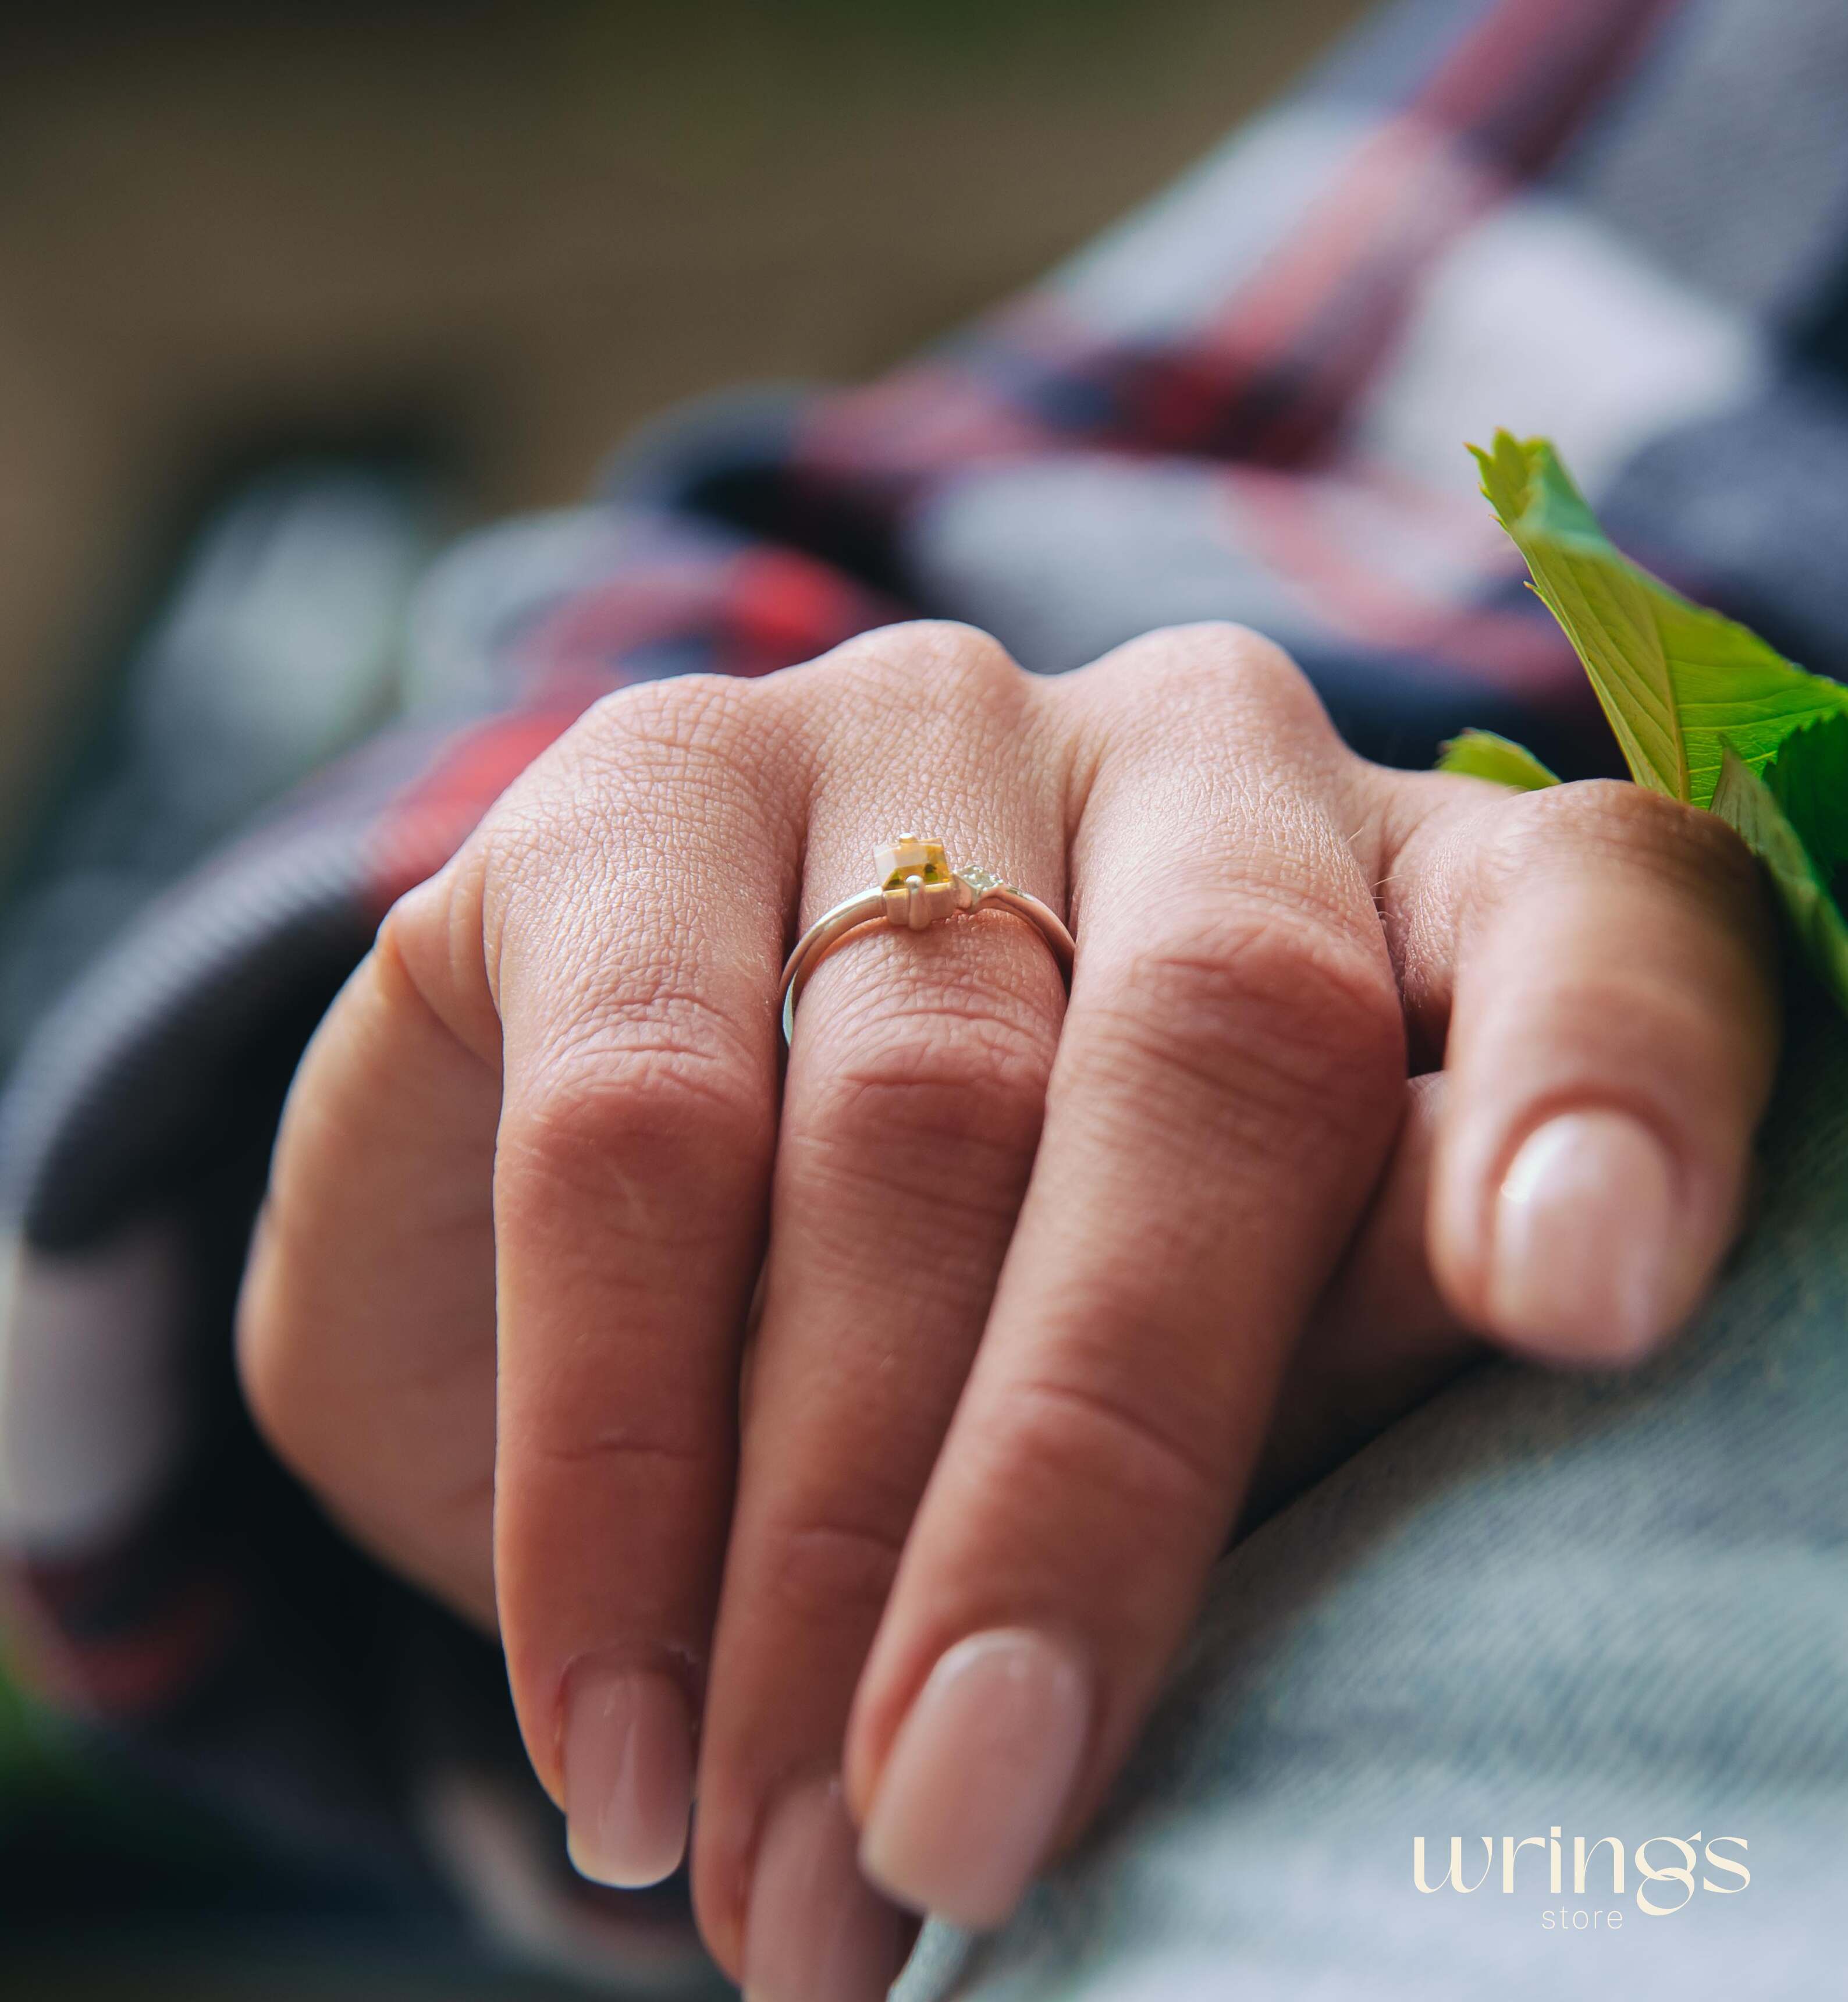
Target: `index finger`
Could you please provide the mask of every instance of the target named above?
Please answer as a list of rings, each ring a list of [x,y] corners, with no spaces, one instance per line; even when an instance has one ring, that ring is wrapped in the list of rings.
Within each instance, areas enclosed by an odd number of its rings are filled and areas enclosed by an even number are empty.
[[[1434,1163],[1429,1238],[1433,1268],[1448,1299],[1465,1322],[1510,1348],[1555,1363],[1609,1366],[1639,1360],[1686,1320],[1706,1291],[1738,1226],[1755,1132],[1773,1078],[1781,1023],[1767,907],[1749,854],[1721,819],[1628,783],[1587,780],[1528,794],[1450,800],[1428,815],[1393,868],[1387,915],[1426,1039],[1442,1042],[1452,1083]],[[1412,786],[1412,801],[1444,794],[1427,780]]]

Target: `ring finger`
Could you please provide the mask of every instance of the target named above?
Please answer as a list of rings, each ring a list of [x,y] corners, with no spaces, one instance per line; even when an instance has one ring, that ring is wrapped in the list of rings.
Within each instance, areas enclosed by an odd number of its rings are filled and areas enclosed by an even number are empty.
[[[707,1940],[761,2002],[849,2002],[884,1994],[901,1959],[908,1923],[860,1878],[838,1774],[846,1717],[905,1536],[978,1341],[1035,1152],[1064,994],[1054,959],[1025,923],[995,915],[909,936],[880,930],[855,939],[818,971],[802,999],[786,1080],[765,1289],[703,1741],[694,1882]],[[960,627],[912,627],[876,635],[805,673],[804,706],[893,749],[878,765],[818,754],[814,768],[831,774],[812,802],[803,922],[869,881],[868,851],[899,821],[942,837],[952,865],[980,862],[1058,906],[1063,897],[1062,777],[1041,730],[1036,686],[991,641]],[[922,718],[910,699],[918,675],[935,696]]]

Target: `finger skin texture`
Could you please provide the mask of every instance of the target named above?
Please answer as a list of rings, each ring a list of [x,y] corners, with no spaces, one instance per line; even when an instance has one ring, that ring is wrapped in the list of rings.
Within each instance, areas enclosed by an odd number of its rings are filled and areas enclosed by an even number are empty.
[[[775,1182],[775,1228],[752,1368],[736,1506],[704,1728],[693,1881],[704,1934],[750,1995],[846,1991],[844,1968],[817,1965],[802,1991],[793,1941],[809,1937],[818,1954],[846,1898],[853,1940],[905,1937],[900,1916],[857,1877],[853,1840],[826,1847],[827,1868],[792,1874],[786,1859],[820,1775],[838,1773],[848,1708],[907,1533],[975,1349],[1032,1163],[1065,997],[1057,966],[1030,926],[993,914],[917,933],[877,931],[853,940],[820,968],[801,1001],[787,1076]],[[907,828],[941,836],[953,864],[981,863],[1063,908],[1065,771],[1040,728],[1044,692],[990,640],[964,626],[919,624],[872,635],[790,678],[786,692],[817,744],[803,922],[866,884],[874,843]],[[883,1995],[897,1962],[863,1993]]]
[[[460,1043],[420,999],[389,933],[349,982],[305,1052],[274,1151],[270,1191],[248,1261],[238,1318],[239,1362],[246,1401],[271,1445],[364,1547],[486,1630],[495,1627],[492,1557],[494,1340],[492,1159],[500,1097],[499,1071]]]
[[[1431,1264],[1444,1294],[1463,1322],[1519,1352],[1556,1363],[1599,1366],[1633,1362],[1658,1346],[1693,1312],[1733,1238],[1746,1187],[1750,1141],[1769,1095],[1779,1040],[1776,955],[1756,870],[1724,823],[1630,785],[1598,782],[1565,786],[1429,823],[1401,863],[1424,889],[1414,908],[1387,913],[1409,993],[1445,1048],[1448,1108],[1434,1156],[1428,1241]]]
[[[576,1821],[577,1799],[628,1785],[614,1766],[567,1774],[561,1756],[574,1700],[598,1704],[611,1677],[638,1671],[679,1684],[687,1719],[697,1716],[730,1506],[741,1335],[761,1253],[774,1129],[778,1052],[764,996],[773,992],[793,895],[804,777],[751,685],[698,678],[633,691],[601,706],[529,776],[449,891],[456,902],[431,940],[479,936],[486,985],[500,1024],[505,1079],[495,1167],[499,1350],[495,1566],[500,1624],[516,1704],[535,1769]],[[656,1831],[640,1829],[637,1852],[659,1848]]]
[[[454,863],[395,908],[371,961],[330,1017],[299,1083],[278,1149],[268,1229],[253,1270],[244,1319],[246,1379],[274,1435],[336,1511],[361,1526],[391,1518],[370,1540],[480,1620],[497,1620],[525,1744],[541,1781],[567,1810],[580,1864],[613,1882],[641,1882],[673,1867],[684,1844],[693,1746],[733,1490],[740,1341],[763,1241],[779,1063],[772,996],[793,909],[807,780],[750,684],[691,677],[626,692],[594,710],[510,790]],[[364,1463],[372,1449],[414,1467],[438,1502],[453,1487],[473,1500],[465,1536],[417,1495],[380,1495]],[[350,1404],[382,1386],[385,1437],[340,1440],[340,1398],[311,1395],[317,1341]],[[484,1604],[481,1512],[493,1495],[492,1600]],[[442,1263],[464,1230],[471,1243],[452,1280]],[[409,1213],[408,1259],[388,1240]],[[333,1229],[358,1230],[330,1260]]]
[[[1240,1535],[1251,1529],[1488,1352],[1442,1297],[1429,1270],[1424,1238],[1432,1160],[1446,1096],[1447,1080],[1442,1072],[1428,1072],[1407,1080],[1404,1112],[1393,1154],[1359,1227],[1293,1352],[1240,1520]]]
[[[1233,629],[1201,627],[1154,637],[1065,682],[1058,696],[1081,709],[1090,755],[1075,765],[1074,900],[1080,953],[1037,1160],[985,1338],[908,1544],[850,1722],[846,1775],[870,1870],[901,1901],[975,1925],[995,1923],[1042,1861],[1086,1818],[1124,1754],[1228,1532],[1269,1415],[1285,1355],[1361,1212],[1403,1111],[1404,1044],[1398,999],[1371,894],[1370,816],[1350,797],[1351,760],[1298,671],[1272,647]],[[996,1690],[1030,1685],[1012,1785],[1032,1806],[1032,1826],[961,1808],[943,1774],[966,1775],[978,1809],[982,1707],[964,1695],[973,1662]]]
[[[1222,626],[1153,634],[1077,675],[1039,682],[971,628],[922,623],[865,636],[819,662],[754,683],[689,677],[601,704],[511,788],[456,861],[399,905],[310,1048],[286,1114],[240,1312],[239,1358],[253,1410],[281,1453],[362,1543],[501,1639],[525,1741],[585,1874],[616,1885],[653,1881],[680,1856],[697,1760],[695,1903],[714,1954],[758,2001],[854,2002],[881,1993],[912,1934],[905,1906],[990,1925],[1090,1815],[1136,1731],[1225,1540],[1494,1344],[1559,1362],[1613,1363],[1646,1351],[1690,1307],[1724,1250],[1776,1052],[1764,903],[1745,853],[1719,824],[1627,786],[1570,786],[1518,798],[1477,781],[1379,771],[1344,751],[1301,674],[1265,642]],[[783,1073],[776,976],[800,925],[867,881],[870,847],[912,825],[1065,912],[1079,940],[1071,999],[1032,930],[1003,915],[853,940],[815,974]]]

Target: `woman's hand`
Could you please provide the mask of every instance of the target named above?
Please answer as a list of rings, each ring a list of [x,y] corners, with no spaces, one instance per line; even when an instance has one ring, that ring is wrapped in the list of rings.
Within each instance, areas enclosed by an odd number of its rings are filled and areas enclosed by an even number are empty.
[[[757,682],[696,678],[641,686],[602,703],[511,789],[455,863],[399,905],[308,1052],[285,1118],[242,1306],[242,1356],[252,1404],[277,1448],[372,1550],[503,1638],[525,1742],[589,1875],[647,1882],[680,1857],[698,1749],[696,1898],[713,1951],[764,2002],[845,2002],[882,1993],[902,1954],[902,1921],[854,1865],[907,1906],[989,1925],[1092,1812],[1131,1742],[1254,1480],[1282,1493],[1456,1365],[1471,1331],[1550,1361],[1607,1365],[1641,1356],[1694,1307],[1729,1241],[1774,1056],[1772,960],[1751,865],[1721,823],[1623,784],[1529,793],[1372,767],[1345,751],[1292,663],[1248,633],[1212,626],[1156,633],[1063,679],[1034,679],[968,628],[919,624],[867,634],[819,662]],[[915,827],[1068,912],[1079,946],[1070,998],[1032,928],[1004,915],[856,937],[825,961],[802,1000],[785,1079],[776,1003],[780,964],[799,928],[867,881],[875,842]]]

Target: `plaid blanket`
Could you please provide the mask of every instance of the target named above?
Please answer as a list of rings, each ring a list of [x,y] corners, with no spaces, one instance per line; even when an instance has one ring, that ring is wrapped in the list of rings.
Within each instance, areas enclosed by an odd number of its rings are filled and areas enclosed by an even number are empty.
[[[1619,539],[1685,590],[1746,619],[1818,671],[1848,673],[1848,13],[1839,0],[1402,0],[1170,190],[1036,288],[875,383],[833,392],[733,394],[676,413],[627,446],[586,505],[473,535],[441,558],[420,584],[392,726],[297,790],[114,938],[44,1016],[0,1104],[0,1522],[8,1642],[19,1676],[315,1867],[338,1866],[414,1900],[462,1892],[490,1925],[560,1962],[696,1983],[682,1892],[597,1892],[564,1871],[556,1819],[521,1771],[493,1656],[344,1549],[265,1456],[238,1411],[228,1348],[234,1288],[281,1095],[302,1042],[394,897],[442,863],[502,787],[594,697],[633,681],[696,669],[757,675],[803,661],[861,630],[915,613],[964,618],[996,633],[1030,668],[1056,674],[1150,626],[1211,616],[1256,625],[1293,650],[1357,748],[1415,766],[1462,725],[1502,728],[1571,775],[1616,769],[1582,677],[1477,497],[1462,443],[1501,425],[1553,435]]]

